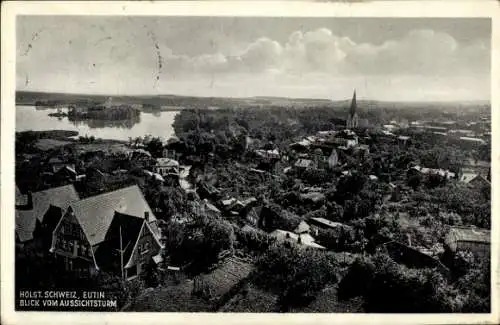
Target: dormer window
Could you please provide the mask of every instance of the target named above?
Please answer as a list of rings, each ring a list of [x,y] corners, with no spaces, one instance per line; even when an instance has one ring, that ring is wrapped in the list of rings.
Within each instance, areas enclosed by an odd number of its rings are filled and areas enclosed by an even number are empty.
[[[149,251],[150,247],[150,243],[148,242],[145,243],[141,245],[138,245],[138,250],[141,255],[145,254]]]

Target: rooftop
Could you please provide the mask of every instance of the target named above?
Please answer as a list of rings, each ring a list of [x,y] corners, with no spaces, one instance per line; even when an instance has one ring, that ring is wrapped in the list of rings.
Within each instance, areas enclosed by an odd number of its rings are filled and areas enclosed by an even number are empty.
[[[474,173],[463,173],[461,177],[460,178],[460,182],[466,183],[466,184],[470,182],[478,176],[478,174]]]
[[[486,229],[479,228],[473,227],[451,227],[448,236],[458,242],[462,241],[466,242],[489,243],[491,242],[491,234],[490,230]]]
[[[326,248],[322,246],[316,243],[315,243],[314,239],[311,235],[307,234],[303,234],[299,235],[292,232],[287,231],[279,229],[277,229],[270,233],[270,236],[275,237],[278,241],[283,242],[288,240],[294,242],[294,243],[298,243],[300,236],[301,243],[299,243],[305,246],[315,248],[323,249]]]
[[[143,219],[147,211],[152,220],[156,220],[154,215],[137,184],[129,187],[87,198],[71,204],[70,206],[81,226],[91,245],[95,245],[103,241],[116,212],[127,215],[137,217]],[[158,229],[152,226],[152,230],[158,234]]]
[[[176,160],[168,158],[158,158],[156,159],[157,165],[158,165],[162,167],[179,167],[179,163]]]
[[[441,176],[450,178],[455,176],[455,173],[451,172],[447,170],[439,169],[435,169],[424,167],[419,166],[415,166],[411,168],[425,174],[436,174]]]
[[[344,227],[345,225],[341,223],[332,221],[324,218],[319,218],[319,217],[317,218],[312,218],[309,220],[315,221],[315,222],[330,228],[333,228]]]
[[[43,218],[50,206],[54,206],[64,210],[66,210],[70,204],[79,200],[79,197],[73,185],[67,185],[32,193],[32,209],[28,210],[16,209],[16,232],[22,242],[32,239],[36,224],[36,220],[43,223]]]
[[[310,167],[313,163],[313,161],[309,159],[298,159],[295,163],[295,167],[299,167],[304,168]]]

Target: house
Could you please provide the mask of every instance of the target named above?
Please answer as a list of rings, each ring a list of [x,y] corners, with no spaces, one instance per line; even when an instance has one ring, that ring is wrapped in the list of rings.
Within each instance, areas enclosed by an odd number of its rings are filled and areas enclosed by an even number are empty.
[[[92,167],[88,167],[90,168],[87,168],[86,173],[85,183],[88,189],[95,192],[99,192],[103,191],[107,180],[106,174],[101,171],[100,169]]]
[[[61,159],[57,157],[53,157],[49,159],[47,163],[50,167],[52,173],[56,173],[62,168],[63,168],[67,166],[69,167],[73,170],[75,170],[75,164],[64,161]]]
[[[466,171],[471,171],[478,174],[483,174],[481,175],[486,176],[489,174],[491,166],[490,162],[486,161],[477,160],[471,159],[467,159],[462,165],[463,170]]]
[[[309,159],[305,159],[301,158],[296,161],[294,165],[295,168],[301,171],[311,168],[316,168],[314,161]]]
[[[324,131],[318,131],[317,134],[318,137],[324,137],[322,138],[334,136],[337,132],[334,130],[328,130]]]
[[[420,174],[429,175],[438,175],[447,179],[455,178],[456,174],[447,170],[439,169],[435,169],[418,166],[414,166],[410,168],[409,172],[411,173],[415,172]]]
[[[207,200],[208,199],[204,199],[200,202],[194,201],[193,202],[192,206],[194,214],[199,216],[201,215],[205,215],[213,217],[217,217],[221,215],[221,211]]]
[[[454,254],[460,251],[470,251],[476,256],[482,258],[486,258],[490,256],[491,236],[490,230],[473,227],[451,227],[445,238],[445,250],[453,254]]]
[[[331,170],[332,169],[338,164],[339,158],[336,150],[334,148],[329,156],[327,162],[328,162],[328,166]]]
[[[221,202],[223,207],[225,211],[229,211],[233,209],[241,209],[242,207],[242,202],[233,197],[230,197],[232,198],[222,200]]]
[[[358,137],[355,135],[350,134],[346,131],[351,131],[349,130],[344,130],[344,131],[337,134],[336,136],[328,138],[329,139],[325,140],[324,145],[328,145],[332,147],[344,146],[348,148],[354,147],[359,144],[358,143]]]
[[[144,168],[148,167],[150,166],[153,159],[150,153],[147,151],[143,149],[136,149],[130,152],[130,159],[135,165],[135,167]]]
[[[311,235],[306,233],[304,234],[295,234],[295,233],[279,229],[277,229],[269,234],[270,236],[276,238],[278,242],[283,243],[291,243],[296,244],[303,247],[307,247],[319,249],[324,249],[326,248],[316,243],[314,239]]]
[[[289,145],[290,148],[296,151],[304,152],[304,151],[308,150],[312,143],[306,139],[302,139],[302,140],[293,143]]]
[[[32,241],[36,236],[44,242],[46,238],[44,238],[48,233],[51,238],[52,232],[69,205],[79,200],[79,197],[73,185],[68,185],[31,193],[29,191],[23,205],[16,205],[15,216],[15,221],[16,243],[23,244]]]
[[[408,145],[406,144],[410,141],[410,137],[408,136],[398,136],[397,139],[399,144],[402,144],[403,146]]]
[[[200,181],[198,185],[196,190],[198,194],[199,194],[201,198],[207,198],[212,200],[216,200],[219,199],[220,193],[220,191],[214,186],[206,182],[202,181]]]
[[[254,227],[259,227],[260,225],[261,214],[262,210],[262,206],[253,206],[248,209],[247,210],[245,216],[244,216],[246,221],[250,225]]]
[[[103,241],[96,248],[94,254],[96,263],[100,269],[119,275],[127,279],[131,279],[141,273],[145,266],[153,260],[160,261],[158,257],[161,248],[161,244],[159,238],[155,238],[147,224],[147,219],[128,215],[115,212],[114,216]]]
[[[368,157],[370,153],[370,150],[369,145],[365,144],[358,144],[358,145],[354,147],[354,151],[358,153],[364,158]]]
[[[324,202],[326,198],[325,194],[319,192],[315,192],[311,191],[312,192],[305,193],[301,193],[299,197],[302,202],[306,202],[315,204]]]
[[[53,177],[52,182],[55,183],[63,184],[69,182],[75,182],[78,180],[78,176],[79,176],[74,168],[74,164],[73,166],[67,165],[65,165],[56,172],[54,173]]]
[[[301,221],[298,226],[294,229],[294,233],[299,234],[303,234],[308,233],[310,232],[310,228],[309,224],[304,221]]]
[[[338,231],[347,231],[351,229],[351,227],[342,223],[336,222],[326,219],[324,218],[318,217],[316,218],[311,218],[310,217],[309,222],[311,226],[311,230],[316,234],[318,233],[319,229],[326,229]]]
[[[436,268],[446,276],[449,272],[448,268],[442,264],[439,260],[417,249],[401,243],[396,241],[389,241],[381,245],[376,249],[380,250],[384,249],[392,259],[398,263],[403,264],[410,268]]]
[[[390,184],[389,182],[389,186],[391,193],[390,200],[394,202],[397,202],[401,200],[401,186],[399,185],[397,185],[391,182]]]
[[[492,186],[491,185],[490,181],[485,178],[485,177],[481,175],[478,175],[472,179],[468,182],[468,186],[471,188],[476,189],[490,188]]]
[[[255,155],[259,158],[261,162],[266,163],[271,163],[279,161],[281,159],[281,155],[277,149],[270,150],[266,150],[258,149],[259,150],[255,150]]]
[[[180,167],[178,161],[168,158],[156,158],[156,163],[153,167],[154,172],[163,176],[170,173],[175,174],[179,174]]]
[[[101,269],[106,270],[130,279],[140,274],[144,269],[144,265],[160,252],[161,245],[159,240],[160,236],[157,220],[137,185],[132,186],[90,197],[70,204],[54,230],[52,237],[51,251],[59,262],[63,263],[66,270],[92,273]]]
[[[486,141],[480,138],[470,137],[460,137],[459,139],[460,143],[469,147],[474,148],[478,146],[486,145],[487,143]]]

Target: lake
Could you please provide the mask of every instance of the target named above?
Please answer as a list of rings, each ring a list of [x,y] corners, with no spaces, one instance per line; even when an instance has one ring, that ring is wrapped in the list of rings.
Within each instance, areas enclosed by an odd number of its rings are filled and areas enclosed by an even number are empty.
[[[32,130],[35,131],[60,130],[70,130],[79,132],[79,136],[93,136],[97,138],[129,141],[129,137],[142,137],[148,134],[165,139],[169,138],[175,134],[172,124],[179,111],[169,111],[154,113],[147,113],[141,112],[140,117],[136,120],[125,120],[111,121],[95,120],[69,121],[67,117],[52,117],[48,115],[51,113],[56,113],[58,109],[44,108],[37,108],[34,106],[22,106],[16,106],[16,132]],[[67,109],[63,109],[62,112],[67,112]]]

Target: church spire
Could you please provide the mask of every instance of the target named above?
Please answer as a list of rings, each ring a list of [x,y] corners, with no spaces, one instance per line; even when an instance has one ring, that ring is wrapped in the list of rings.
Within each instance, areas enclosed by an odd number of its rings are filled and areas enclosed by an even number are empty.
[[[354,90],[353,96],[351,101],[350,112],[350,116],[353,117],[356,113],[356,106],[357,108],[356,101],[356,90]]]

